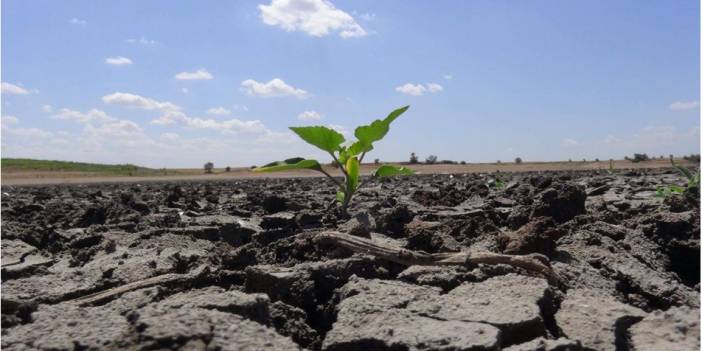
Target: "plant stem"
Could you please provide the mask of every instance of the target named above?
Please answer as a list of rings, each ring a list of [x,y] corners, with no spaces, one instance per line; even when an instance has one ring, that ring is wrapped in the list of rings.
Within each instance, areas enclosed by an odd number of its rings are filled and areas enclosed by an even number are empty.
[[[335,178],[325,171],[320,167],[319,171],[325,175],[329,178],[336,184],[341,188],[343,188],[343,184]]]

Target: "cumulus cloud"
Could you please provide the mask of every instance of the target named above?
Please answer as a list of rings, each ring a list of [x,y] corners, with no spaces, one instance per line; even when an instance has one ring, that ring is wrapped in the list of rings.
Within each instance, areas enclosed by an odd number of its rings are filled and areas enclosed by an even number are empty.
[[[46,104],[42,106],[42,111],[47,112],[45,113],[49,113],[53,112],[53,106]]]
[[[669,107],[672,110],[690,110],[698,108],[700,106],[700,102],[698,101],[677,101],[670,104]]]
[[[212,119],[205,119],[197,117],[192,117],[180,111],[166,111],[163,115],[156,119],[151,121],[151,124],[158,125],[166,125],[180,123],[192,128],[201,129],[210,129],[226,133],[264,133],[268,130],[260,120],[241,120],[236,118],[223,121],[219,121]]]
[[[75,18],[76,17],[69,19],[69,23],[76,25],[86,25],[87,23],[87,21],[83,19]]]
[[[427,90],[432,93],[443,91],[443,87],[440,85],[436,83],[427,83]]]
[[[6,82],[1,82],[0,90],[2,94],[26,95],[30,93],[28,90],[22,87]]]
[[[312,121],[321,120],[322,116],[319,112],[311,110],[309,111],[305,111],[301,113],[298,115],[298,119],[306,121]]]
[[[346,38],[362,37],[368,34],[356,21],[351,15],[335,7],[330,1],[322,0],[272,0],[269,5],[259,5],[260,15],[263,22],[268,25],[277,26],[289,32],[294,31],[301,31],[306,33],[311,36],[318,37],[326,36],[333,32],[338,32],[339,37]]]
[[[180,135],[179,135],[176,133],[166,132],[168,133],[163,133],[160,135],[160,139],[164,141],[175,141],[179,139],[180,139]]]
[[[181,72],[175,75],[175,79],[180,80],[210,80],[214,78],[211,73],[208,72],[204,67],[193,72]]]
[[[13,125],[19,123],[19,121],[17,117],[11,115],[8,115],[0,117],[0,125],[5,126]]]
[[[102,101],[108,104],[126,106],[124,107],[137,108],[147,110],[174,111],[179,111],[180,107],[170,102],[162,102],[152,99],[129,93],[115,92],[115,93],[103,96]]]
[[[231,113],[231,111],[223,107],[214,107],[207,110],[207,113],[213,115],[230,115]]]
[[[142,36],[140,39],[132,38],[126,40],[124,41],[131,44],[150,45],[154,45],[158,43],[157,41],[148,39]]]
[[[333,124],[329,124],[326,126],[340,133],[345,136],[351,135],[348,129],[345,126],[341,125]]]
[[[443,87],[439,84],[435,83],[426,83],[426,85],[409,83],[404,84],[395,88],[396,91],[407,95],[416,96],[421,96],[428,92],[431,93],[435,93],[443,91]]]
[[[265,97],[293,96],[300,99],[308,97],[308,92],[304,90],[296,88],[287,84],[282,80],[278,78],[275,78],[266,83],[262,83],[251,79],[246,80],[241,83],[241,90],[250,96]]]
[[[84,113],[79,111],[63,108],[57,113],[49,118],[54,119],[73,121],[85,124],[93,122],[108,122],[113,121],[116,119],[111,117],[105,112],[100,110],[94,109]]]
[[[118,56],[114,57],[109,57],[105,59],[105,63],[110,65],[119,66],[126,65],[130,65],[133,63],[132,60],[126,57],[121,56]]]
[[[576,140],[568,138],[566,138],[561,141],[561,145],[565,147],[574,146],[578,145],[579,144]]]

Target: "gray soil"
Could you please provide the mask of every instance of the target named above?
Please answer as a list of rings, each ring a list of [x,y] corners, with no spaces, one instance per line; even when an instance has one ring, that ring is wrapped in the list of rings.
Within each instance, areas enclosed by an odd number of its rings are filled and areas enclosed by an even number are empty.
[[[501,174],[506,186],[494,189],[488,175],[429,175],[368,182],[354,200],[348,217],[340,214],[334,203],[335,189],[330,182],[316,178],[10,187],[2,187],[2,348],[8,350],[91,350],[114,349],[174,350],[650,350],[699,350],[700,246],[699,188],[665,198],[654,196],[657,184],[686,184],[674,170],[627,170],[611,175],[598,171]],[[501,264],[470,266],[405,266],[315,241],[315,234],[328,230],[340,231],[409,250],[430,252],[478,251],[520,255],[537,253],[545,256],[563,283],[560,287],[519,268]],[[175,280],[156,280],[148,286],[84,302],[86,296],[162,275],[182,277]]]

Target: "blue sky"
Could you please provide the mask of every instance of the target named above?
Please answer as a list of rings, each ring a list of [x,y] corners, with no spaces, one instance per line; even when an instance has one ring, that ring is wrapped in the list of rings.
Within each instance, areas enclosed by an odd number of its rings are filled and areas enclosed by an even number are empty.
[[[199,167],[208,160],[218,165],[246,166],[294,156],[327,158],[289,134],[288,125],[328,125],[353,137],[354,127],[384,116],[395,107],[411,105],[368,159],[406,160],[411,152],[470,162],[508,161],[518,156],[525,160],[610,159],[641,151],[655,155],[698,153],[700,145],[700,10],[698,1],[367,1],[283,0],[184,2],[162,1],[31,1],[7,0],[2,3],[2,156],[114,163],[134,163],[154,167]]]

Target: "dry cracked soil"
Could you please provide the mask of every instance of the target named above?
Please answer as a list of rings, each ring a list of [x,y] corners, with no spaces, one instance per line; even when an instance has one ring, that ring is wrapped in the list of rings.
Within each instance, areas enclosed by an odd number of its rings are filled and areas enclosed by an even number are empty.
[[[354,200],[348,216],[342,216],[334,205],[335,190],[330,182],[318,178],[12,187],[2,187],[2,348],[6,350],[269,350],[699,350],[700,231],[699,188],[665,198],[654,196],[658,184],[685,184],[675,170],[630,170],[614,174],[595,172],[554,172],[502,174],[506,185],[495,189],[486,174],[430,175],[369,181]],[[466,251],[522,255],[541,253],[562,281],[562,286],[510,265],[409,266],[313,240],[319,233],[332,230],[363,237],[388,246],[431,253]],[[102,296],[98,293],[123,286],[124,290]]]

